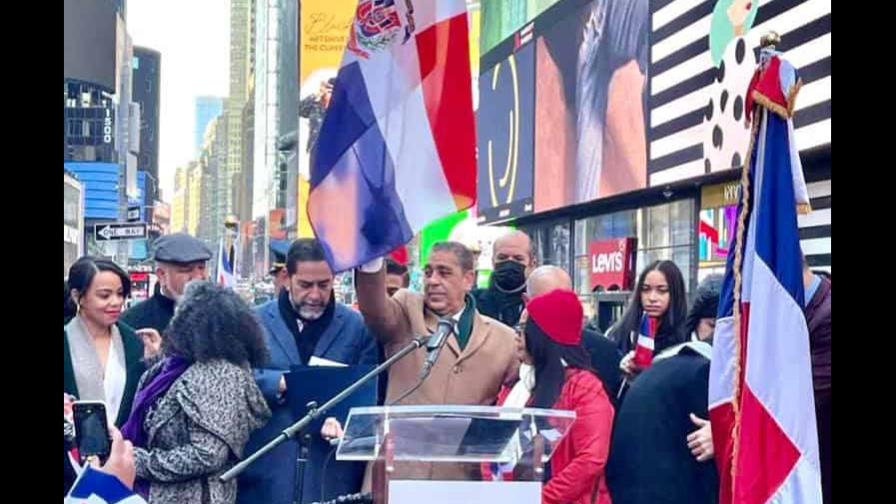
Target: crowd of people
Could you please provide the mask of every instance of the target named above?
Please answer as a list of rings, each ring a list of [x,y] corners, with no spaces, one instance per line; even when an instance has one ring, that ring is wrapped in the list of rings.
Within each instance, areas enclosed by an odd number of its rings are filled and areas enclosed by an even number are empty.
[[[107,408],[113,446],[107,461],[82,460],[67,442],[64,453],[66,495],[82,470],[105,472],[150,502],[253,503],[310,502],[373,488],[372,467],[351,463],[332,463],[331,439],[341,437],[344,418],[331,417],[296,440],[287,442],[254,463],[236,480],[222,482],[219,476],[296,421],[286,373],[322,362],[340,366],[375,365],[399,351],[415,337],[433,333],[441,320],[450,319],[456,327],[423,384],[414,388],[428,355],[423,348],[396,362],[382,379],[376,403],[411,405],[489,405],[559,409],[577,412],[571,429],[554,450],[544,478],[543,503],[717,503],[719,483],[708,416],[707,393],[715,320],[723,280],[718,274],[705,278],[689,299],[682,272],[673,261],[659,260],[642,269],[624,313],[604,335],[585,327],[583,308],[568,272],[554,265],[538,265],[529,236],[518,230],[494,242],[492,279],[486,289],[474,289],[476,274],[473,253],[461,243],[435,243],[423,268],[423,292],[408,290],[408,269],[389,259],[376,259],[355,270],[356,308],[335,301],[333,274],[316,239],[295,240],[283,261],[271,269],[278,286],[276,298],[253,309],[232,290],[208,282],[207,263],[213,254],[197,239],[180,233],[158,239],[153,252],[159,284],[151,299],[122,312],[131,289],[128,273],[106,258],[83,257],[71,267],[65,287],[64,396],[66,423],[71,421],[73,400],[103,401]],[[830,501],[831,315],[831,279],[803,265],[825,499]],[[432,464],[395,462],[393,477],[453,480],[503,480],[522,468],[498,471],[488,465],[452,463]]]

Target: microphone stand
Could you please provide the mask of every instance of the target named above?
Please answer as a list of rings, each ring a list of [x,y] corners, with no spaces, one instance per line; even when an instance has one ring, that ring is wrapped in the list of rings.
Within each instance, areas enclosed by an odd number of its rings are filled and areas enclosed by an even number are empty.
[[[417,390],[425,382],[436,362],[427,360],[424,364],[424,366],[419,375],[417,382],[403,393],[396,399],[385,405],[387,406],[393,406],[398,404]],[[451,326],[440,344],[436,344],[432,341],[433,335],[428,338],[425,347],[428,353],[438,350],[447,344],[447,338],[456,332],[456,324],[449,322],[443,318],[438,324],[447,323]]]
[[[231,480],[240,474],[254,462],[284,442],[292,438],[306,427],[313,421],[344,400],[366,383],[386,370],[399,360],[418,349],[425,346],[430,336],[418,336],[404,346],[401,350],[338,394],[319,407],[314,403],[310,403],[308,413],[294,424],[282,431],[280,435],[221,475],[219,479],[224,482]]]

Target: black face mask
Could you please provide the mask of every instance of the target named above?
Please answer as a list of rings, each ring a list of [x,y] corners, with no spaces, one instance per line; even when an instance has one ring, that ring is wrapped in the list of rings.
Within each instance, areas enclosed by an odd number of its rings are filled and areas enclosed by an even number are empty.
[[[524,287],[526,279],[525,272],[525,266],[517,262],[508,260],[498,263],[495,267],[493,274],[496,285],[501,289],[507,291],[515,291]]]

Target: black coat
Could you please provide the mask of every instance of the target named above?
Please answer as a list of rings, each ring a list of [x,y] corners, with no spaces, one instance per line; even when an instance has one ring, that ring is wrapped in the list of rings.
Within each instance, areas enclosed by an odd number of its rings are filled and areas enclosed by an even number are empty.
[[[510,293],[500,292],[492,281],[492,285],[486,289],[476,289],[471,292],[476,301],[476,305],[479,313],[494,319],[512,328],[518,324],[524,305],[522,297],[522,291],[515,293]]]
[[[175,302],[161,294],[160,290],[157,288],[153,296],[129,309],[121,315],[121,320],[126,324],[136,329],[152,328],[162,334],[169,324],[174,315]]]
[[[585,328],[582,334],[582,344],[588,351],[591,357],[591,364],[603,384],[611,403],[616,407],[616,399],[622,377],[619,368],[621,357],[614,342],[594,331]]]
[[[616,414],[609,459],[606,471],[610,491],[614,504],[712,504],[718,502],[719,481],[715,461],[697,462],[687,445],[687,436],[698,428],[690,420],[689,413],[708,420],[708,385],[710,360],[689,350],[684,350],[677,355],[656,362],[635,380]]]
[[[831,447],[832,443],[831,422],[832,411],[831,400],[831,281],[824,279],[805,310],[810,338],[810,344],[817,425],[819,444],[823,496],[825,504],[831,502]]]

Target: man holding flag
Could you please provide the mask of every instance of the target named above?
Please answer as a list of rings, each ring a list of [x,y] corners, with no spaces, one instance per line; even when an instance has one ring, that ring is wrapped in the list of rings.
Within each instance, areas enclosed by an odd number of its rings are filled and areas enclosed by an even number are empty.
[[[415,335],[433,333],[440,318],[453,318],[457,325],[427,380],[403,402],[411,404],[492,404],[502,384],[517,373],[513,330],[480,314],[470,293],[475,277],[472,253],[460,243],[446,242],[435,245],[425,268],[425,295],[401,290],[392,299],[387,295],[382,257],[405,243],[430,222],[474,205],[476,190],[475,126],[472,102],[466,6],[464,0],[391,1],[360,0],[350,28],[349,40],[319,137],[311,170],[311,188],[307,207],[309,218],[333,271],[339,272],[367,263],[357,277],[359,308],[384,345],[387,356],[397,351]],[[415,385],[427,355],[422,348],[390,368],[387,401],[397,400]],[[442,464],[440,477],[466,477],[462,467]],[[398,472],[429,474],[426,464],[399,465]]]
[[[808,196],[793,136],[792,113],[800,84],[793,66],[774,50],[778,37],[774,33],[763,37],[760,63],[747,94],[747,118],[753,122],[753,134],[743,173],[735,237],[731,246],[719,308],[709,386],[710,417],[721,482],[720,503],[816,503],[822,501],[819,460],[808,331],[804,310],[804,288],[796,213],[809,211]]]
[[[307,207],[309,220],[335,274],[384,255],[406,243],[429,222],[474,205],[476,192],[475,128],[471,89],[470,71],[466,6],[463,0],[414,1],[398,2],[361,0],[350,28],[349,43],[335,81],[333,95],[323,122],[311,171],[311,186]]]

